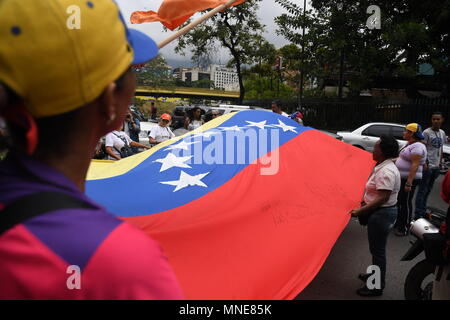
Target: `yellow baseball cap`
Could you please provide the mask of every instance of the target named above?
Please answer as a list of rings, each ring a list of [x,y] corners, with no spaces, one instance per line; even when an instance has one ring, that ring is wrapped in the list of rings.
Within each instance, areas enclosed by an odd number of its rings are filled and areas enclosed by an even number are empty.
[[[146,35],[136,30],[128,29],[115,2],[111,0],[0,0],[0,82],[6,85],[23,99],[30,114],[36,118],[51,116],[68,112],[95,100],[103,91],[108,84],[118,79],[131,65],[144,63],[156,56],[158,52],[157,44]]]
[[[407,125],[406,125],[405,129],[414,133],[414,136],[421,140],[425,139],[425,138],[422,133],[422,129],[420,125],[416,123],[411,123]]]

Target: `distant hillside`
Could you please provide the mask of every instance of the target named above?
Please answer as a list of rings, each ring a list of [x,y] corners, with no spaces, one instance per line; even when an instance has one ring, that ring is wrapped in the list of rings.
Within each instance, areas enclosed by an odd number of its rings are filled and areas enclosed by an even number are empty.
[[[191,60],[186,58],[187,59],[174,59],[163,55],[166,60],[167,64],[174,68],[181,67],[193,67],[193,64]]]

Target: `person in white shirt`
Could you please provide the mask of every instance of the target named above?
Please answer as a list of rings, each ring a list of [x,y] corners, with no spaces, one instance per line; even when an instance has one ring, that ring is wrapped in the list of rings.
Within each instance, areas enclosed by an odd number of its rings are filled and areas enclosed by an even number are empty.
[[[146,146],[131,140],[131,138],[123,131],[116,130],[107,134],[105,138],[105,146],[106,152],[108,156],[107,159],[110,160],[119,160],[130,155],[134,154],[131,148],[132,147],[148,149],[151,147]]]
[[[187,130],[191,131],[196,129],[204,124],[204,120],[202,118],[202,113],[204,113],[204,111],[199,107],[194,107],[193,109],[189,111],[189,115],[185,120],[184,128]]]
[[[382,295],[385,286],[386,264],[386,247],[388,236],[395,223],[397,216],[397,198],[401,184],[400,172],[394,162],[395,158],[398,156],[399,148],[397,140],[391,136],[381,136],[379,141],[375,144],[373,152],[373,158],[377,163],[367,182],[361,207],[350,211],[353,216],[369,215],[367,224],[370,254],[372,255],[372,265],[378,266],[380,270],[380,280],[378,288],[369,289],[367,285],[357,290],[357,294],[363,296],[377,296]],[[365,282],[373,275],[365,273],[359,275],[359,279]]]
[[[415,203],[415,219],[423,218],[426,214],[427,202],[429,195],[431,192],[435,181],[439,176],[443,158],[443,146],[447,139],[445,132],[441,128],[444,118],[442,113],[438,111],[432,113],[431,122],[432,122],[432,126],[423,131],[424,140],[423,141],[427,150],[427,158],[423,170],[422,178],[419,185]]]
[[[273,112],[276,113],[277,113],[286,117],[289,117],[289,115],[283,111],[282,110],[282,106],[280,102],[278,101],[273,101],[271,107]]]
[[[157,126],[153,127],[149,133],[149,142],[151,145],[155,145],[172,138],[176,136],[174,134],[169,127],[169,123],[171,122],[171,117],[169,114],[165,113],[161,115],[160,120]]]

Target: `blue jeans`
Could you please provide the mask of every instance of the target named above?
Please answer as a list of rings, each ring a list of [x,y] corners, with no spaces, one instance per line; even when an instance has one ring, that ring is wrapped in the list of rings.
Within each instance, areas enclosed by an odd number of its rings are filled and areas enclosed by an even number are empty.
[[[369,218],[368,223],[368,233],[369,247],[372,258],[372,264],[377,266],[380,268],[381,276],[381,288],[383,289],[385,286],[386,264],[386,248],[388,236],[396,220],[398,211],[396,207],[381,208],[377,209]]]
[[[428,197],[432,189],[436,179],[439,177],[440,171],[439,169],[431,169],[429,170],[424,170],[422,179],[418,187],[418,191],[416,196],[415,207],[415,219],[423,218],[426,212],[426,209]]]

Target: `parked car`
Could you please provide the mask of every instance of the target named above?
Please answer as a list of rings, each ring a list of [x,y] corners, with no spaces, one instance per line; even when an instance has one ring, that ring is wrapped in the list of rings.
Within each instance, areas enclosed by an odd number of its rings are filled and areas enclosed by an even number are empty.
[[[397,139],[401,148],[406,145],[407,141],[403,140],[403,133],[406,125],[391,123],[378,122],[376,123],[369,123],[362,126],[351,132],[337,132],[337,134],[343,137],[343,141],[361,149],[372,152],[375,144],[379,139],[380,136],[384,134],[391,135]],[[444,168],[441,173],[445,173],[448,169],[450,165],[450,147],[449,143],[445,143],[443,148]]]
[[[336,134],[332,132],[324,130],[318,130],[330,136],[331,137],[341,141],[343,140],[343,137],[338,134]]]
[[[146,145],[149,145],[149,141],[148,134],[150,130],[154,127],[158,125],[158,124],[157,120],[153,120],[149,121],[144,121],[140,123],[141,133],[140,131],[139,138],[139,143]]]

